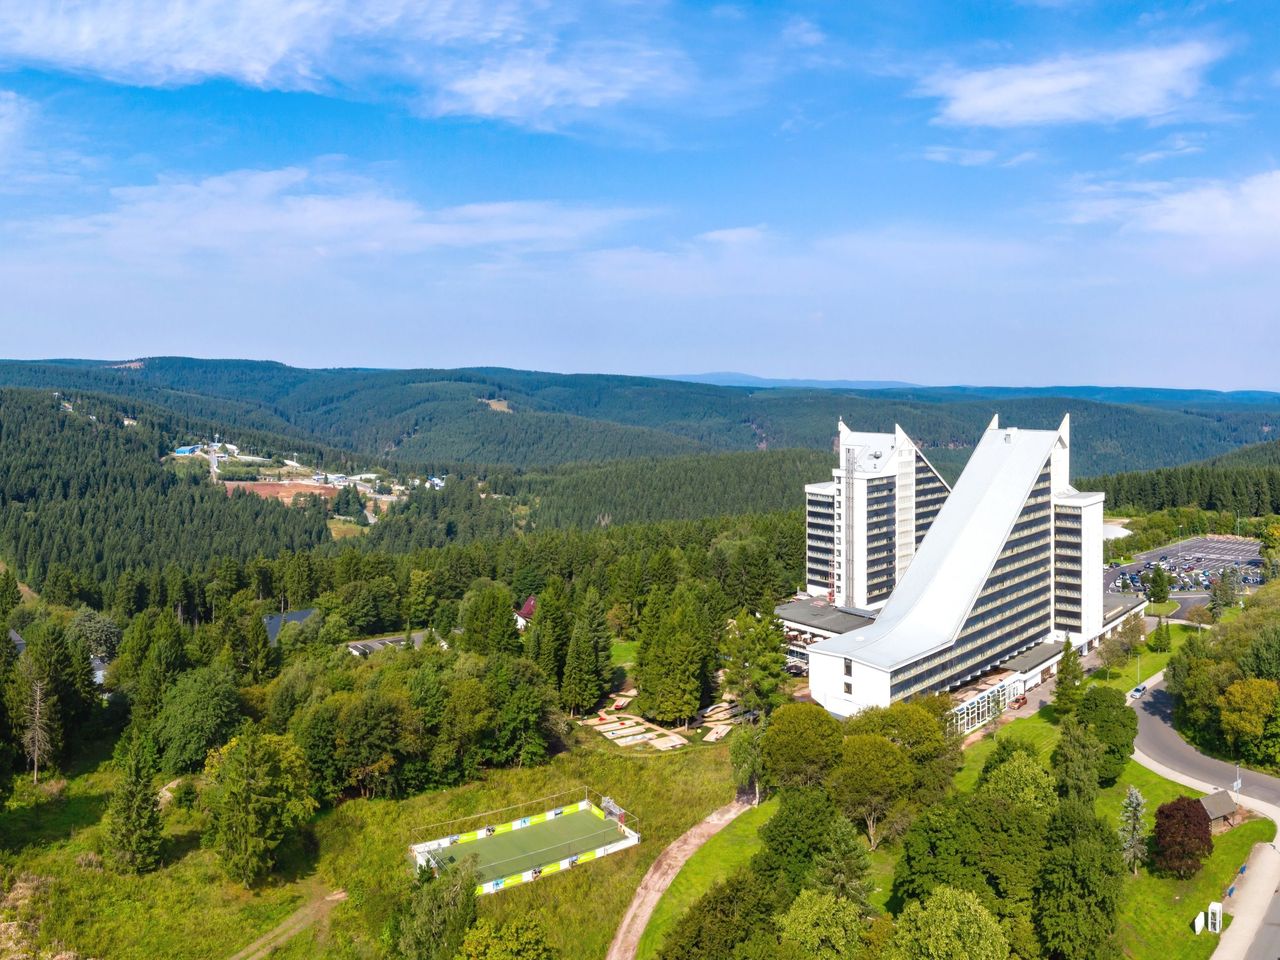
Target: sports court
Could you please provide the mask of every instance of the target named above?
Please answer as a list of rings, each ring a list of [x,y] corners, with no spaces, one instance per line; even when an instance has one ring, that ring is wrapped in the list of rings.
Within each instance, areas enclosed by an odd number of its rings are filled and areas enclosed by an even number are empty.
[[[566,859],[626,838],[623,828],[613,819],[602,819],[590,809],[567,812],[552,819],[518,829],[509,829],[470,842],[456,844],[439,851],[434,858],[444,867],[467,857],[476,856],[479,879],[482,884]]]

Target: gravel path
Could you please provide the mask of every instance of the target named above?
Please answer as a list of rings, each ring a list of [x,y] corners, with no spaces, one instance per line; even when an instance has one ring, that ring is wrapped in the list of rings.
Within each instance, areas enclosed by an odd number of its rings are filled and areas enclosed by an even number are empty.
[[[606,956],[606,960],[634,960],[639,941],[658,902],[685,863],[705,842],[750,807],[749,803],[735,801],[715,811],[669,845],[654,862],[643,878],[620,924]]]

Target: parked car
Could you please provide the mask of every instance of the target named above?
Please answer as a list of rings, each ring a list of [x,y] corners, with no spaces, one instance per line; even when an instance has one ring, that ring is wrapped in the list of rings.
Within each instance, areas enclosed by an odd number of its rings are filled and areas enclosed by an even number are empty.
[[[1012,698],[1009,702],[1009,709],[1019,709],[1026,706],[1028,701],[1026,695],[1024,694]]]
[[[1129,694],[1130,698],[1135,699],[1141,698],[1147,690],[1147,685],[1141,684],[1131,690]]]

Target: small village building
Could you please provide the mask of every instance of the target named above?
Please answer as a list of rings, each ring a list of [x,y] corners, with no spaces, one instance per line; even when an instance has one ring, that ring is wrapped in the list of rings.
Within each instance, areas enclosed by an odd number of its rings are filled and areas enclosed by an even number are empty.
[[[1229,792],[1225,790],[1221,790],[1199,799],[1210,820],[1212,828],[1221,828],[1233,826],[1237,805]]]

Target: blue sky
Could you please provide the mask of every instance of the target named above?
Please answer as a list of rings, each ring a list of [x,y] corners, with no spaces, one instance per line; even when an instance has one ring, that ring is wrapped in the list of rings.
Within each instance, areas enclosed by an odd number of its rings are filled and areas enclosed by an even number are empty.
[[[734,369],[762,375],[964,383],[1139,383],[1273,388],[1280,340],[1280,38],[1266,3],[1117,4],[1091,0],[686,4],[656,0],[419,0],[29,0],[0,10],[0,355],[127,357],[162,354],[272,358],[303,365],[489,366],[652,374]]]

